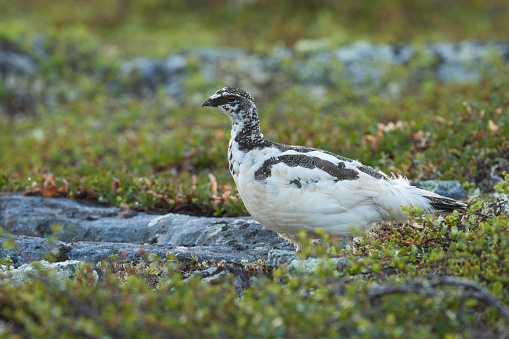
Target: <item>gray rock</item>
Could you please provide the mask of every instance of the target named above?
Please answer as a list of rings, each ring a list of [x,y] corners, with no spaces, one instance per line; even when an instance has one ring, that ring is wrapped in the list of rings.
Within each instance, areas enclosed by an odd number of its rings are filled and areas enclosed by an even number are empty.
[[[474,41],[465,41],[454,44],[450,43],[436,43],[427,45],[427,50],[432,54],[438,58],[437,77],[445,81],[468,82],[475,82],[479,80],[482,72],[490,68],[492,57],[497,55],[506,58],[509,56],[509,44],[496,43],[494,44],[487,44]]]
[[[16,235],[24,235],[36,237],[45,237],[53,234],[52,225],[62,225],[62,230],[59,235],[60,240],[71,241],[85,240],[90,241],[133,242],[151,242],[158,230],[145,227],[153,216],[127,212],[117,208],[95,206],[88,204],[81,204],[77,201],[69,199],[49,199],[38,197],[26,197],[19,195],[0,196],[0,223],[6,231]]]
[[[225,262],[209,268],[205,270],[198,270],[192,273],[188,279],[192,278],[194,276],[201,276],[202,280],[202,283],[211,283],[215,284],[218,283],[228,275],[233,275],[233,283],[236,288],[237,292],[241,295],[246,288],[250,286],[253,280],[258,276],[265,273],[262,271],[254,272],[248,267],[247,263],[241,262]]]
[[[278,267],[281,265],[289,265],[292,261],[297,260],[298,260],[298,255],[294,252],[296,251],[284,250],[274,249],[274,250],[269,251],[267,261],[267,265],[271,267]]]
[[[288,264],[296,258],[293,245],[278,237],[276,233],[263,227],[250,217],[230,218],[213,218],[171,214],[157,216],[125,210],[115,207],[106,207],[74,200],[23,196],[19,194],[1,194],[0,199],[0,226],[15,237],[16,249],[4,250],[0,251],[0,257],[10,256],[18,265],[35,260],[43,260],[45,254],[50,253],[59,261],[75,260],[96,262],[113,254],[124,253],[127,260],[139,260],[146,253],[154,253],[162,257],[170,252],[179,254],[182,259],[193,255],[203,260],[243,260],[268,259],[268,265],[276,267],[282,264]],[[456,199],[461,199],[467,194],[458,181],[424,181],[413,185]]]
[[[394,64],[407,62],[412,56],[414,52],[412,48],[408,46],[404,46],[403,48],[397,49],[387,44],[372,44],[366,41],[358,41],[358,42],[340,47],[335,50],[335,55],[343,64],[351,64],[364,61],[373,61],[384,62]]]
[[[237,48],[224,47],[220,48],[214,47],[197,47],[199,48],[194,48],[189,51],[189,54],[194,56],[200,59],[205,63],[218,62],[226,60],[230,60],[246,56],[247,55],[245,51],[241,49]]]
[[[443,196],[458,200],[460,200],[466,197],[467,193],[460,182],[456,180],[445,181],[435,180],[427,180],[429,181],[411,182],[411,185],[426,190],[430,191]]]
[[[360,41],[355,43],[339,47],[334,52],[335,57],[341,62],[344,68],[343,72],[347,77],[351,79],[353,83],[361,85],[374,81],[379,80],[386,74],[384,65],[389,65],[402,64],[408,62],[414,54],[414,49],[410,46],[404,45],[395,47],[385,44],[374,44],[364,41]]]
[[[138,262],[147,258],[151,252],[161,258],[166,258],[166,254],[173,253],[180,261],[188,261],[196,259],[202,261],[238,261],[245,260],[252,262],[258,258],[246,251],[238,251],[224,245],[210,246],[200,246],[186,247],[182,246],[137,244],[131,243],[93,242],[84,241],[68,242],[57,241],[53,242],[49,239],[19,235],[13,235],[13,247],[0,249],[0,257],[10,257],[15,267],[34,261],[46,259],[48,255],[58,262],[72,260],[95,263],[115,255],[129,262]],[[5,238],[0,238],[0,243],[4,242]],[[259,257],[263,259],[263,255]]]
[[[24,50],[18,46],[7,40],[0,38],[0,81],[3,93],[0,97],[0,113],[3,109],[7,114],[12,115],[18,112],[29,112],[33,109],[34,103],[33,97],[38,88],[37,82],[34,78],[38,70],[35,60]]]
[[[181,96],[181,88],[183,87],[186,77],[184,73],[187,62],[186,58],[182,55],[172,55],[164,60],[142,57],[134,59],[128,62],[123,63],[120,70],[124,77],[130,77],[138,79],[134,86],[144,94],[155,91],[159,85],[165,84],[168,96],[177,97]]]
[[[326,259],[320,258],[308,258],[304,260],[292,260],[287,266],[290,271],[296,271],[306,273],[311,273],[316,272],[319,267],[323,266],[327,268],[333,268],[337,270],[341,274],[343,273],[345,268],[351,266],[351,261],[347,258],[330,258]]]
[[[394,65],[404,65],[424,55],[429,61],[429,65],[422,65],[407,81],[418,81],[422,77],[423,67],[431,69],[429,73],[444,81],[467,82],[477,82],[482,75],[494,69],[494,58],[500,57],[507,62],[509,58],[509,43],[481,43],[470,41],[465,41],[458,43],[438,43],[430,44],[418,51],[412,46],[407,44],[390,45],[386,44],[373,44],[365,41],[361,41],[337,47],[329,46],[321,40],[305,40],[297,43],[294,49],[277,47],[267,56],[248,53],[240,49],[212,47],[191,49],[187,52],[171,56],[165,62],[155,59],[141,58],[125,63],[122,69],[138,68],[144,81],[153,88],[159,85],[166,87],[169,94],[176,96],[181,96],[184,82],[173,74],[188,74],[195,71],[205,81],[216,87],[216,83],[248,88],[256,97],[276,88],[285,88],[284,84],[303,86],[326,84],[341,77],[342,81],[351,81],[358,90],[368,83],[377,85]],[[189,56],[198,61],[199,68],[185,69]],[[337,63],[341,64],[341,71],[337,71]]]
[[[53,277],[57,280],[65,280],[74,279],[80,267],[84,263],[74,260],[70,260],[63,262],[53,263],[43,260],[25,264],[24,264],[17,268],[0,270],[0,278],[12,284],[20,285],[35,276],[40,270],[49,270],[53,272]]]
[[[205,86],[215,89],[220,84],[247,88],[257,98],[295,86],[307,91],[307,87],[326,86],[330,83],[340,81],[353,84],[352,90],[364,91],[366,83],[380,91],[397,96],[401,87],[429,76],[445,81],[464,82],[476,82],[483,76],[493,75],[498,61],[509,62],[509,43],[501,42],[482,43],[473,41],[465,41],[457,43],[433,43],[418,48],[408,44],[388,45],[361,41],[341,46],[331,46],[326,40],[304,40],[297,43],[294,48],[276,47],[266,55],[248,53],[242,49],[215,47],[194,48],[162,58],[140,57],[120,62],[120,69],[104,69],[90,75],[96,78],[102,74],[117,72],[116,79],[107,84],[110,90],[146,96],[157,92],[158,88],[164,88],[169,97],[180,103],[186,99],[195,102],[195,96],[184,93],[189,78],[201,78]],[[37,104],[56,105],[63,96],[70,101],[82,95],[78,89],[62,90],[39,74],[39,64],[44,62],[53,52],[49,46],[55,45],[42,34],[33,39],[32,47],[26,52],[10,43],[0,41],[0,77],[9,91],[8,102],[4,103],[7,112],[32,112]],[[393,68],[412,63],[415,59],[418,65],[409,76],[389,83],[382,81]],[[201,98],[208,93],[194,93]]]
[[[285,267],[290,271],[296,271],[304,273],[313,273],[318,269],[320,265],[324,265],[326,267],[333,267],[339,271],[337,272],[343,272],[345,268],[351,266],[350,259],[346,257],[342,258],[330,258],[326,259],[320,258],[313,258],[299,259],[298,255],[294,251],[280,250],[270,250],[267,261],[267,266],[272,267]]]
[[[22,196],[18,194],[0,195],[0,226],[15,236],[28,236],[15,238],[22,252],[4,252],[2,256],[9,255],[17,257],[17,262],[24,263],[28,260],[40,260],[43,254],[56,249],[58,257],[62,260],[74,259],[78,260],[97,261],[120,251],[127,252],[128,259],[135,258],[141,247],[144,252],[152,252],[164,256],[167,252],[180,253],[184,256],[194,254],[204,260],[245,260],[266,259],[268,250],[273,248],[294,249],[292,245],[277,236],[277,234],[263,227],[251,218],[218,218],[196,217],[174,214],[159,216],[123,210],[119,208],[98,206],[69,199],[46,198]],[[52,247],[48,245],[43,238],[50,236],[59,241]]]
[[[19,47],[10,42],[6,40],[0,39],[0,79],[5,80],[9,75],[14,76],[33,75],[37,71],[37,67],[35,62],[33,58],[26,52]]]
[[[165,71],[169,74],[173,74],[184,70],[187,64],[187,61],[185,57],[181,55],[172,55],[174,56],[169,56],[164,62],[164,67]]]
[[[0,195],[0,226],[10,233],[0,238],[0,243],[11,244],[0,249],[0,258],[11,257],[12,267],[3,267],[3,271],[50,258],[58,262],[64,262],[64,266],[81,262],[97,263],[114,255],[129,262],[137,262],[148,259],[149,254],[154,254],[163,259],[171,252],[181,261],[208,261],[212,267],[189,274],[200,274],[205,281],[220,282],[224,275],[234,274],[234,283],[240,291],[249,286],[257,274],[263,274],[264,267],[285,267],[289,270],[307,273],[313,272],[321,265],[333,266],[340,271],[350,264],[346,258],[338,258],[327,260],[308,258],[301,261],[294,251],[293,245],[279,238],[276,233],[264,228],[250,217],[230,218],[212,218],[170,214],[157,216],[67,199],[31,197],[9,193]],[[464,197],[465,193],[459,182],[426,181],[415,184],[423,188],[457,199]],[[13,281],[22,282],[30,266],[23,266],[21,270],[8,273]],[[262,259],[265,264],[259,267],[261,271],[254,274],[248,263],[255,263]],[[72,278],[71,266],[62,270],[65,279]],[[52,267],[60,271],[60,264]]]

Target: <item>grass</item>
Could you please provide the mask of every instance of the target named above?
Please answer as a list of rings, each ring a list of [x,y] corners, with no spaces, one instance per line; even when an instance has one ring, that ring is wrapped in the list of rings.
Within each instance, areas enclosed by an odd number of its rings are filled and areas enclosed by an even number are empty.
[[[480,334],[503,336],[508,326],[501,313],[467,289],[442,287],[426,291],[420,281],[449,275],[472,280],[508,307],[508,216],[492,206],[493,178],[509,168],[509,69],[503,60],[494,60],[493,68],[484,70],[478,83],[441,82],[429,74],[438,61],[419,54],[409,65],[388,67],[384,79],[359,89],[345,79],[331,76],[320,96],[312,95],[293,65],[299,55],[273,72],[278,76],[257,98],[263,134],[269,139],[283,143],[309,145],[339,153],[390,173],[401,173],[413,180],[456,179],[463,183],[470,193],[470,211],[463,215],[455,214],[440,222],[421,216],[419,211],[411,211],[413,221],[424,228],[405,227],[381,229],[376,238],[365,237],[356,252],[314,246],[302,255],[328,259],[343,255],[350,265],[336,268],[329,259],[312,274],[269,269],[262,263],[239,264],[248,276],[257,277],[240,294],[233,278],[204,284],[199,277],[184,280],[210,263],[180,262],[171,256],[135,264],[112,258],[97,265],[106,278],[99,282],[88,267],[72,281],[57,282],[49,272],[19,287],[0,281],[0,333],[16,337],[145,337],[185,336],[232,337],[242,333],[249,337],[335,336],[338,332],[351,337],[476,337]],[[168,97],[162,89],[147,93],[140,91],[136,78],[121,76],[121,62],[137,56],[163,57],[196,46],[236,46],[268,56],[275,46],[297,47],[306,39],[317,39],[325,49],[364,38],[373,42],[412,43],[418,51],[428,41],[488,40],[509,38],[508,4],[497,0],[405,2],[395,1],[353,3],[311,2],[245,2],[227,1],[197,2],[120,1],[47,3],[24,0],[0,4],[0,44],[28,54],[37,62],[37,74],[13,85],[4,79],[0,84],[0,191],[23,191],[33,194],[87,199],[152,213],[176,212],[200,215],[230,216],[247,214],[226,168],[230,121],[218,112],[199,108],[202,101],[224,84],[201,78],[199,61],[189,56],[181,98]],[[413,288],[415,293],[391,293],[373,299],[375,284]],[[507,182],[496,187],[500,195],[508,195]],[[14,101],[18,93],[30,93],[20,101]],[[2,265],[9,267],[9,258],[1,258]]]

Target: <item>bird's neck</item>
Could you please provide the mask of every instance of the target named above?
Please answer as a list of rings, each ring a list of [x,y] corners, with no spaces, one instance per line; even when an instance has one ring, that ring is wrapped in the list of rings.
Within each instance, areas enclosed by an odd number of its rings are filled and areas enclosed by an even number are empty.
[[[264,140],[263,135],[260,130],[260,126],[256,108],[252,108],[248,114],[245,114],[242,120],[233,121],[233,126],[231,132],[231,141],[237,143],[239,150],[247,151],[252,149],[258,147],[263,144]]]

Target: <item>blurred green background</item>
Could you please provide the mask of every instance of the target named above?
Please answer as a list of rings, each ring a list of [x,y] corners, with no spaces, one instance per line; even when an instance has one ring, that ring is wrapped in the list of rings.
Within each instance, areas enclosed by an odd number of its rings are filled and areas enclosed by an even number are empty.
[[[150,55],[164,55],[175,50],[191,46],[233,46],[251,49],[264,49],[267,44],[282,44],[290,46],[303,39],[331,39],[334,44],[363,40],[389,43],[443,41],[458,41],[466,39],[509,39],[509,2],[502,0],[434,0],[424,1],[378,0],[356,1],[273,1],[267,0],[161,1],[151,0],[33,1],[4,1],[0,5],[2,30],[38,32],[48,30],[63,31],[77,27],[82,27],[102,41],[112,44],[126,53]]]

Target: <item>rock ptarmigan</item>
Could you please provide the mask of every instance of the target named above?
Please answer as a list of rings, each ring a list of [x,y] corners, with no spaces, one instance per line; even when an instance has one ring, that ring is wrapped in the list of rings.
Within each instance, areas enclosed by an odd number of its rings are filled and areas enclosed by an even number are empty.
[[[253,97],[247,92],[241,89],[226,87],[219,90],[205,101],[202,106],[217,107],[231,119],[233,124],[228,151],[229,168],[241,197],[251,216],[265,227],[274,231],[284,238],[294,243],[300,251],[299,232],[304,229],[312,238],[317,228],[338,236],[351,236],[351,226],[369,229],[372,223],[396,221],[401,222],[407,220],[407,215],[400,207],[412,205],[422,208],[428,213],[451,212],[456,209],[463,209],[467,206],[461,202],[410,186],[407,179],[400,177],[389,177],[383,173],[356,161],[323,150],[307,147],[285,145],[265,140],[260,130],[259,119]]]

